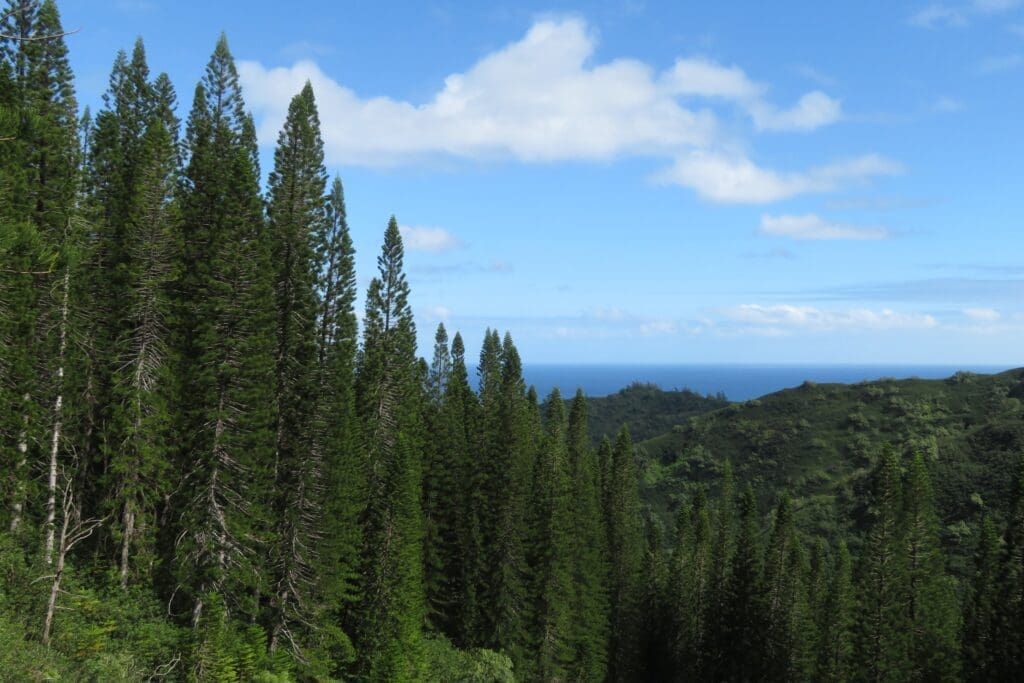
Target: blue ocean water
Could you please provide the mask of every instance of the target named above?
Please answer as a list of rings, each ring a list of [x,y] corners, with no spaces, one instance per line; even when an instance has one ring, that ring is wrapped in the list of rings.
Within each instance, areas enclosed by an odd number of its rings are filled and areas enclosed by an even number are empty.
[[[937,379],[949,377],[959,370],[989,374],[1011,369],[1004,366],[970,365],[667,365],[538,365],[524,366],[524,376],[528,385],[533,384],[542,399],[557,385],[564,395],[570,395],[581,387],[587,396],[602,396],[614,393],[634,382],[653,383],[664,389],[688,389],[703,394],[716,394],[720,392],[733,401],[748,400],[786,388],[798,386],[808,380],[819,383],[852,383],[883,378],[910,378]]]

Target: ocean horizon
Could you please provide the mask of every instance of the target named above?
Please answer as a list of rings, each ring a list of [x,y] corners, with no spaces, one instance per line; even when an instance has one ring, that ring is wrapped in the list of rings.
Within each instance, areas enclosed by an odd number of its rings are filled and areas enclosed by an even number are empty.
[[[523,372],[526,383],[535,387],[541,399],[557,386],[564,396],[571,396],[580,387],[588,397],[598,397],[613,394],[635,382],[654,384],[665,390],[688,390],[707,395],[723,394],[730,401],[745,401],[799,385],[806,381],[848,384],[885,378],[902,379],[912,378],[931,379],[944,379],[960,371],[988,374],[1001,372],[1016,367],[1011,365],[949,364],[945,365],[879,364],[874,365],[718,364],[649,364],[529,364],[524,366]]]

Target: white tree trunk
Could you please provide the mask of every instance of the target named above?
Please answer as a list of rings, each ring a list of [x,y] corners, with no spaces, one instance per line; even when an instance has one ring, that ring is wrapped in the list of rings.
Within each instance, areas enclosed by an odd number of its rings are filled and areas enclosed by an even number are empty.
[[[67,326],[69,301],[70,267],[65,266],[62,294],[57,373],[57,393],[54,404],[53,426],[50,451],[46,512],[46,536],[44,556],[47,565],[52,564],[55,536],[56,496],[57,482],[58,458],[62,428],[63,396],[64,369],[67,335]]]

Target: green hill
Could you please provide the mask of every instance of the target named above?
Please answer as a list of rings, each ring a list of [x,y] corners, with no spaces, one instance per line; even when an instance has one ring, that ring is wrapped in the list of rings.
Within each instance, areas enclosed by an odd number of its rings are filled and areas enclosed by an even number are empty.
[[[685,423],[689,418],[723,408],[731,403],[723,396],[707,396],[688,390],[663,391],[657,385],[636,382],[616,393],[602,397],[588,398],[588,429],[592,440],[596,443],[605,435],[614,435],[622,424],[628,424],[634,441],[639,442],[655,437],[670,430],[676,425]]]
[[[737,481],[753,483],[765,503],[786,489],[793,493],[798,522],[805,531],[831,533],[840,519],[862,520],[869,504],[869,474],[884,443],[890,443],[906,456],[920,450],[930,462],[946,545],[961,559],[973,548],[971,529],[986,506],[1000,516],[1009,497],[1010,479],[1017,454],[1024,449],[1024,368],[993,375],[960,373],[946,380],[885,380],[848,385],[810,383],[683,420],[664,433],[640,442],[637,449],[642,467],[642,493],[649,507],[666,522],[679,504],[697,484],[715,489],[724,459],[732,459]]]

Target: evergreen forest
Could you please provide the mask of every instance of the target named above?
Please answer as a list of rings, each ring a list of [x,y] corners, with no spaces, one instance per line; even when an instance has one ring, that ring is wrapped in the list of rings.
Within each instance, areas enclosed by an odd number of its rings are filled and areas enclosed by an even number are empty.
[[[53,0],[7,0],[0,19],[0,681],[574,681],[1012,681],[1024,667],[1024,381],[1019,370],[1001,377],[827,389],[807,386],[747,404],[638,386],[604,399],[538,393],[526,383],[513,335],[494,329],[471,341],[438,325],[433,348],[418,349],[399,223],[382,215],[377,263],[357,314],[357,272],[342,180],[327,175],[315,93],[308,83],[292,100],[267,173],[260,170],[256,133],[226,36],[216,40],[205,71],[186,98],[148,62],[142,40],[115,54],[102,110],[79,110],[60,13]]]

